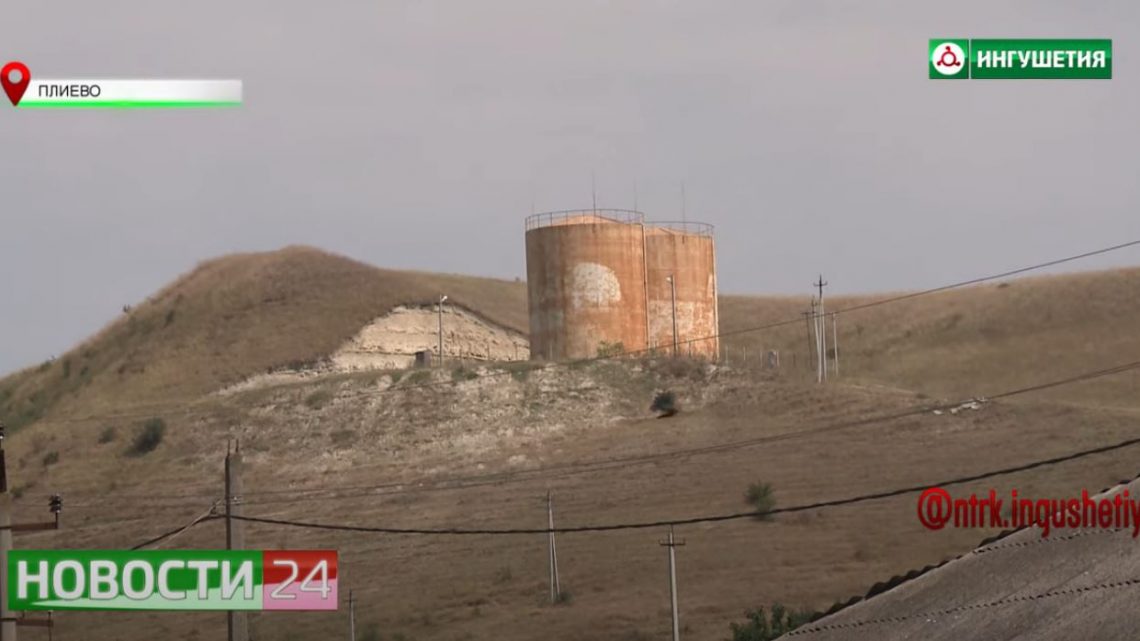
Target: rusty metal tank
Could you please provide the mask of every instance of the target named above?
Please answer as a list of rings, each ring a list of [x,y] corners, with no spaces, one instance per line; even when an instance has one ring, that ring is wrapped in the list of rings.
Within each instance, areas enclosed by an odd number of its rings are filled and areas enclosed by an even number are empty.
[[[696,222],[651,222],[645,224],[645,240],[648,336],[649,347],[658,353],[672,353],[674,346],[674,321],[676,325],[677,350],[679,354],[715,359],[719,356],[719,329],[715,250],[712,225]]]
[[[647,313],[644,215],[634,210],[591,209],[534,214],[526,219],[526,248],[531,358],[550,360],[586,358],[598,355],[600,349],[617,346],[624,350],[641,350],[647,345]]]

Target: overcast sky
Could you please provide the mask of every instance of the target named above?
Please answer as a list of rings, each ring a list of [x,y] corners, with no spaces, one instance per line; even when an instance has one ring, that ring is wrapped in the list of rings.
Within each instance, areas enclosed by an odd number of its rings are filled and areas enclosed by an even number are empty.
[[[225,253],[307,243],[382,266],[508,277],[525,276],[523,218],[533,211],[589,207],[593,172],[600,206],[632,207],[635,201],[653,219],[680,219],[682,182],[686,186],[688,218],[716,225],[721,289],[733,293],[805,293],[819,271],[839,293],[928,287],[1140,237],[1140,67],[1140,4],[1134,0],[963,2],[756,0],[487,0],[271,1],[7,0],[0,21],[0,59],[22,59],[36,78],[100,77],[241,78],[247,103],[240,109],[190,111],[0,110],[0,373],[60,353],[201,260]],[[927,39],[933,37],[1108,37],[1115,41],[1112,81],[933,81],[926,78]],[[1140,263],[1140,251],[1128,250],[1069,269]]]

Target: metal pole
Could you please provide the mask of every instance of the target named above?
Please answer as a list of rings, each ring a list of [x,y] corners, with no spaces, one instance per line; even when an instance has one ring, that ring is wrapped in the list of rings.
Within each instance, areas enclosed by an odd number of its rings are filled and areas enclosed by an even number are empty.
[[[356,641],[355,624],[355,604],[353,591],[350,588],[348,601],[349,609],[349,641]]]
[[[659,544],[669,548],[669,568],[672,623],[672,637],[673,641],[680,641],[680,636],[679,616],[676,572],[675,547],[685,545],[683,541],[677,542],[674,537],[673,526],[670,526],[668,540]]]
[[[667,279],[670,284],[671,288],[672,325],[673,343],[673,355],[675,358],[678,354],[678,339],[677,324],[676,301],[676,292],[675,279],[673,274],[670,274]]]
[[[443,325],[443,303],[447,300],[448,296],[440,294],[438,308],[438,341],[439,363],[439,367],[442,368],[444,363]]]
[[[560,597],[560,584],[557,560],[556,543],[554,530],[554,522],[552,502],[552,494],[548,491],[547,497],[548,519],[548,542],[551,603],[553,604],[557,603]]]

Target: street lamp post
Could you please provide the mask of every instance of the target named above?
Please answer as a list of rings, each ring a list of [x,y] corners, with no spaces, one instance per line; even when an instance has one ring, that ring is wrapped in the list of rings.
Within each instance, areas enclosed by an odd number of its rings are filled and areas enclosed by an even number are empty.
[[[441,294],[439,299],[438,310],[438,341],[439,365],[442,369],[444,360],[443,329],[443,304],[449,297]]]
[[[671,288],[671,303],[672,323],[673,345],[673,356],[676,357],[678,353],[677,315],[676,310],[676,287],[674,275],[670,274],[667,278]]]

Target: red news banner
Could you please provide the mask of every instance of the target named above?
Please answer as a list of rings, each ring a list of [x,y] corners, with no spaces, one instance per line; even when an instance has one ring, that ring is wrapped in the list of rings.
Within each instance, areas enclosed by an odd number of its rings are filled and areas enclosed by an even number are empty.
[[[917,510],[919,520],[927,529],[940,530],[949,525],[956,528],[1003,528],[1039,527],[1043,538],[1048,537],[1051,531],[1061,529],[1097,528],[1130,530],[1135,539],[1140,533],[1140,503],[1132,497],[1127,489],[1114,494],[1093,496],[1083,489],[1079,497],[1034,499],[1019,496],[1017,489],[1011,490],[1008,503],[993,490],[980,497],[974,493],[954,499],[944,488],[934,487],[926,490],[918,497]]]

